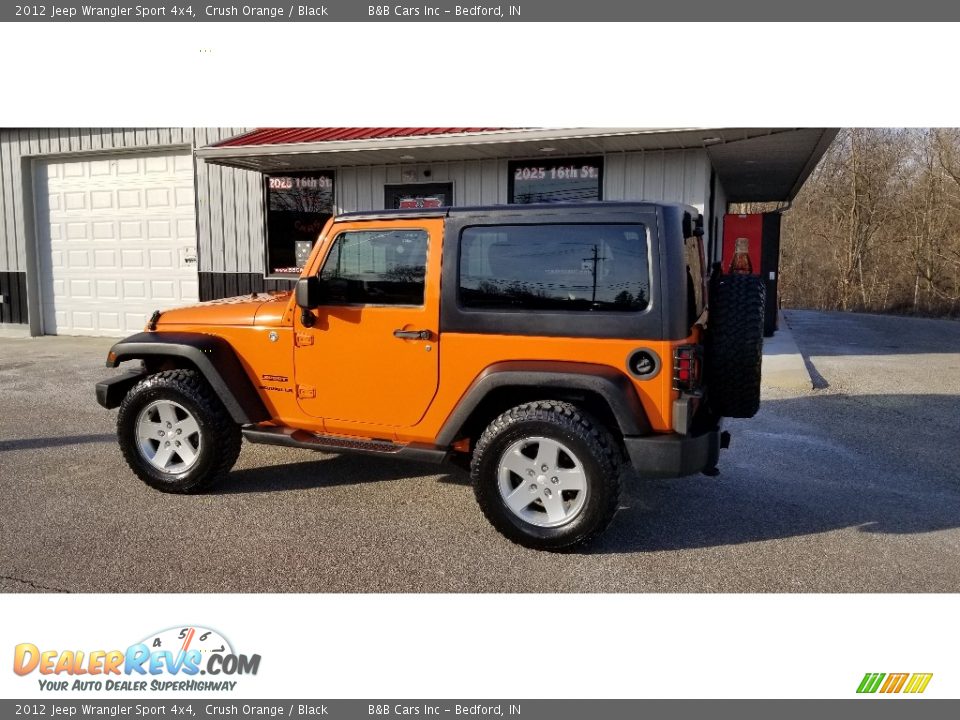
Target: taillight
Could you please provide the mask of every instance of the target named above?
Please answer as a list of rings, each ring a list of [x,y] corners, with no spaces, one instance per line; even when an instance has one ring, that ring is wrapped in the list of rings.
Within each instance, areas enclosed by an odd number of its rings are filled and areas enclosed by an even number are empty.
[[[700,383],[702,363],[702,353],[700,345],[680,345],[675,348],[674,355],[673,389],[683,392],[687,392],[695,390],[699,387]]]

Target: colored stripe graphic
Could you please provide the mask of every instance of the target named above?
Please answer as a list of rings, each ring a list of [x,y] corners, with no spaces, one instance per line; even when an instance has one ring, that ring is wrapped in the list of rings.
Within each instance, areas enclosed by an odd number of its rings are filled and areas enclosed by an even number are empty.
[[[904,691],[906,693],[923,693],[932,678],[933,674],[931,673],[914,673]]]
[[[879,687],[881,682],[885,678],[885,673],[871,673],[867,672],[856,691],[858,693],[875,693]]]
[[[916,694],[923,693],[933,677],[933,673],[892,673],[888,675],[883,673],[871,673],[867,672],[864,676],[856,691],[860,694],[870,694],[879,692],[883,694],[890,694],[905,693]]]
[[[910,674],[908,673],[890,673],[880,689],[880,693],[899,693],[906,682]]]

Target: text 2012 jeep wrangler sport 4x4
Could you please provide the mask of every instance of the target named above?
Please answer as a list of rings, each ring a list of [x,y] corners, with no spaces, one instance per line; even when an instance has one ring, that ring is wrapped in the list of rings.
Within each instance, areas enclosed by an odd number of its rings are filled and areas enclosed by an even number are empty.
[[[242,440],[335,452],[356,452],[440,462],[448,459],[468,461],[477,499],[488,520],[509,539],[532,548],[560,549],[585,541],[605,528],[617,510],[623,463],[630,463],[640,478],[715,473],[720,449],[729,437],[719,429],[722,416],[750,417],[758,409],[764,294],[760,279],[745,275],[707,277],[699,218],[692,207],[657,203],[590,203],[384,211],[345,214],[327,222],[294,291],[232,298],[154,314],[145,330],[112,346],[107,365],[139,360],[137,369],[97,384],[97,398],[105,408],[120,407],[117,423],[120,448],[133,471],[147,484],[167,492],[194,493],[227,475],[238,455]]]

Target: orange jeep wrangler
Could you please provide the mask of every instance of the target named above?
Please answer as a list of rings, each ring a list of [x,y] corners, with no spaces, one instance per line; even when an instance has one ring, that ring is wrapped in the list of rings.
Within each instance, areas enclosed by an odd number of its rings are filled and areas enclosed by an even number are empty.
[[[594,203],[449,208],[348,213],[327,222],[293,292],[262,293],[153,314],[144,332],[119,341],[109,352],[107,366],[138,360],[137,368],[97,384],[99,404],[118,409],[118,444],[132,471],[150,486],[166,492],[195,493],[226,476],[240,452],[241,441],[436,462],[452,460],[468,465],[479,505],[491,523],[510,540],[537,549],[564,549],[593,537],[607,526],[617,509],[624,465],[641,477],[673,477],[702,472],[715,475],[719,452],[730,437],[719,429],[722,416],[750,417],[758,408],[764,296],[763,284],[753,276],[708,274],[704,260],[701,220],[693,208],[674,204]]]

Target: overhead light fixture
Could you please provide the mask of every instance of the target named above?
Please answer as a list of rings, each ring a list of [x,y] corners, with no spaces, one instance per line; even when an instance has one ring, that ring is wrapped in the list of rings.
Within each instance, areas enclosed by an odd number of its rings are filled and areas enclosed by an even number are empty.
[[[710,144],[714,144],[723,142],[723,138],[716,136],[711,136],[709,137],[703,137],[702,142],[706,145]]]
[[[538,149],[542,152],[552,152],[556,151],[556,147],[546,146]]]
[[[405,161],[410,161],[415,159],[416,158],[412,155],[407,154],[399,156],[399,159]]]

